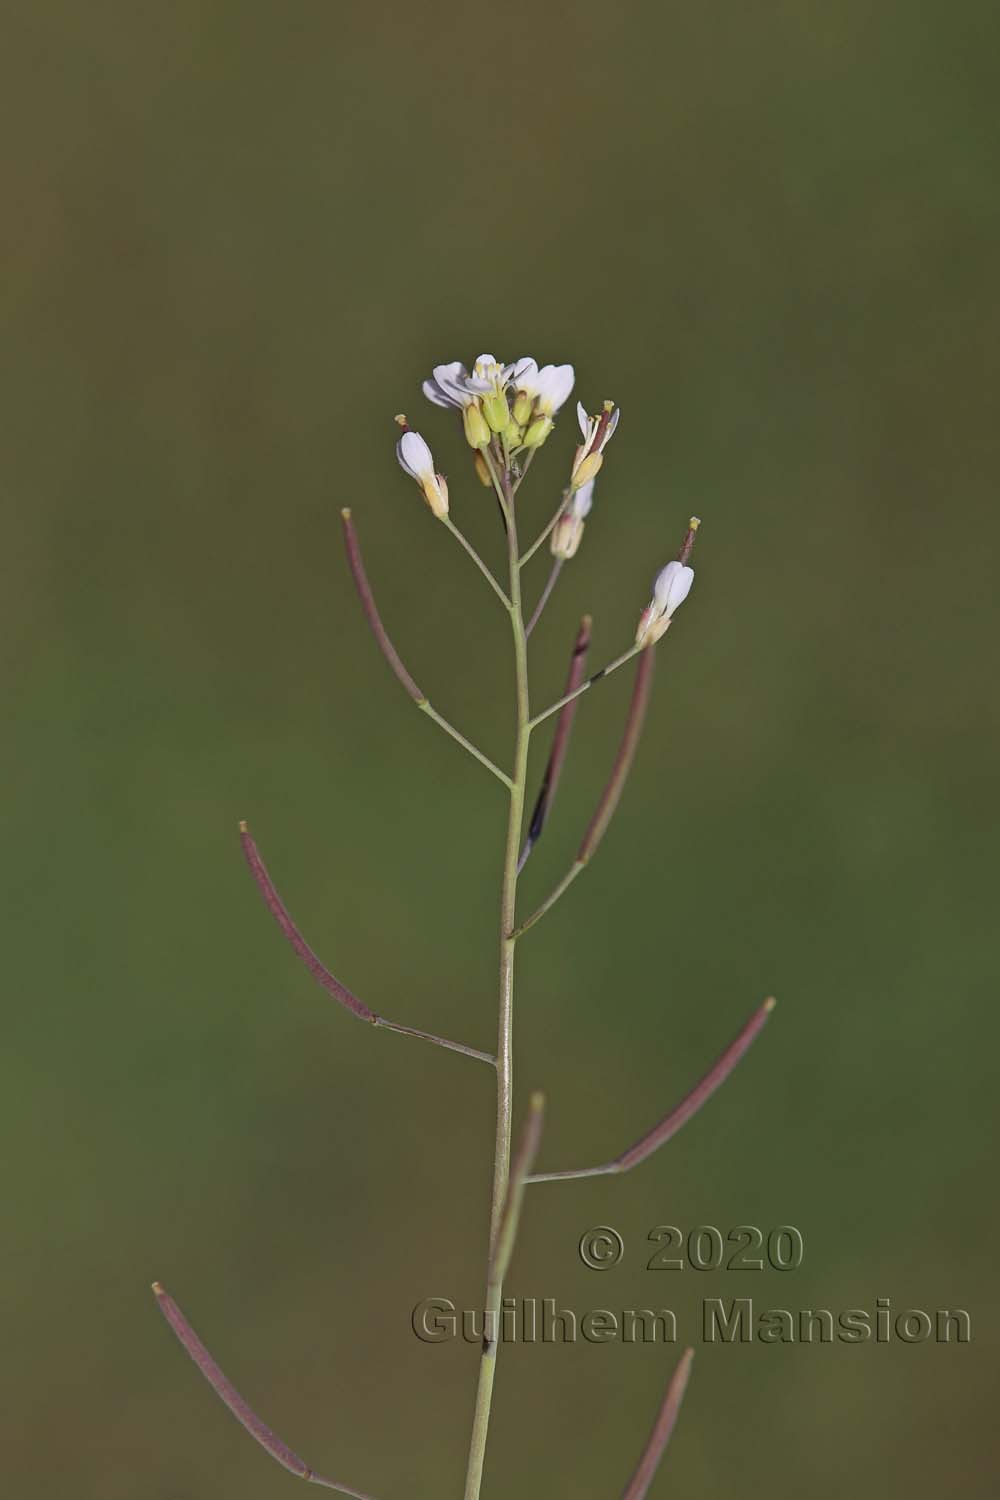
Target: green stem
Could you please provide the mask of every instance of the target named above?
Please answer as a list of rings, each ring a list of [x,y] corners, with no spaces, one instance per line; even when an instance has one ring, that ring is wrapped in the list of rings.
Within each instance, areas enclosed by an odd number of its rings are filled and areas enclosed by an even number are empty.
[[[522,569],[551,534],[567,506],[567,498],[570,491],[564,491],[561,496],[559,504],[550,520],[531,545],[523,554],[520,559],[520,565]]]
[[[533,729],[547,718],[558,711],[565,705],[583,694],[599,681],[606,677],[635,657],[643,647],[635,644],[590,677],[579,687],[563,696],[531,720],[528,727]]]
[[[567,890],[586,866],[585,861],[577,859],[543,903],[512,933],[515,940],[524,934],[538,922],[556,903]]]
[[[511,606],[509,598],[477,551],[451,519],[447,513],[442,519],[446,527],[457,540],[476,565],[502,603],[505,609],[509,610]]]
[[[516,886],[518,860],[525,799],[528,746],[531,732],[526,639],[522,603],[517,537],[511,481],[507,470],[500,478],[487,454],[487,460],[506,519],[516,691],[516,731],[501,892],[499,963],[499,1010],[497,1056],[497,1110],[483,1350],[481,1359],[465,1489],[465,1500],[479,1500],[490,1417],[498,1347],[497,1338],[503,1286],[494,1271],[496,1244],[507,1195],[510,1168],[511,1128],[513,1091],[512,1060]]]
[[[427,699],[416,699],[417,706],[452,738],[510,789],[512,785],[511,779],[493,762],[436,710]]]

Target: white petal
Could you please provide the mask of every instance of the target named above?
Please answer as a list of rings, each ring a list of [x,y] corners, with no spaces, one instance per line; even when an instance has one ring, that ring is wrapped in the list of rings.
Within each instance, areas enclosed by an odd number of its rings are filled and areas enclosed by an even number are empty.
[[[434,380],[424,380],[422,387],[423,393],[431,402],[440,407],[450,408],[455,403],[440,389]]]
[[[419,433],[408,431],[401,436],[397,445],[397,456],[402,467],[414,478],[421,481],[434,474],[434,462],[429,446]]]
[[[693,569],[675,560],[667,564],[656,577],[654,584],[654,598],[659,609],[666,614],[671,614],[686,598],[692,585],[694,574]]]
[[[609,422],[606,435],[606,442],[614,433],[620,420],[620,408],[616,407]]]
[[[513,368],[513,380],[518,388],[528,391],[534,391],[534,382],[538,373],[537,361],[530,357],[522,357],[515,364]]]
[[[579,425],[585,441],[589,438],[591,426],[590,418],[581,401],[577,402],[577,412]]]
[[[550,403],[553,414],[559,410],[568,398],[573,388],[575,377],[574,367],[570,364],[546,367],[551,371],[548,384],[547,398]]]
[[[468,377],[465,369],[461,362],[458,361],[435,366],[432,373],[435,383],[451,405],[460,407],[465,404],[465,383]]]
[[[574,495],[571,507],[574,515],[577,519],[582,520],[588,516],[592,508],[595,480],[591,479],[578,489]]]

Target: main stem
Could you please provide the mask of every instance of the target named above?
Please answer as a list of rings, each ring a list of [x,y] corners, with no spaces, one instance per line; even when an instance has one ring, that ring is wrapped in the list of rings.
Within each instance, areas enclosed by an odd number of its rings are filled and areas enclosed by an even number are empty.
[[[497,1112],[490,1227],[490,1258],[491,1262],[509,1182],[513,1088],[512,1069],[512,1046],[517,869],[524,809],[530,720],[526,638],[522,606],[518,542],[514,511],[514,498],[509,472],[505,470],[497,486],[505,516],[508,546],[510,611],[513,634],[516,693],[516,732],[500,904],[499,967],[499,1012],[497,1054]],[[502,1283],[488,1273],[485,1306],[484,1336],[465,1489],[465,1500],[479,1500],[491,1409],[497,1355]]]

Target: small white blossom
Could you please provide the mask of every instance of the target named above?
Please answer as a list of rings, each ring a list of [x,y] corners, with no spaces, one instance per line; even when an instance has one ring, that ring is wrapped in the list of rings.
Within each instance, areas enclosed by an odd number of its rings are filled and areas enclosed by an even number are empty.
[[[573,557],[579,548],[583,534],[585,520],[592,508],[595,480],[590,480],[573,493],[572,498],[553,529],[550,545],[551,552],[554,557],[567,560]]]
[[[572,471],[572,484],[578,488],[597,475],[603,463],[603,451],[616,429],[620,418],[620,409],[614,406],[614,402],[606,401],[600,413],[591,418],[581,402],[577,403],[577,413],[583,439],[582,444],[577,448]]]
[[[467,439],[474,448],[487,446],[491,433],[504,432],[514,421],[515,429],[522,429],[525,447],[538,447],[552,431],[554,417],[571,393],[575,377],[572,364],[539,366],[532,356],[524,356],[511,364],[503,364],[490,353],[483,353],[475,360],[471,373],[460,361],[435,366],[431,378],[423,382],[423,393],[434,404],[459,410],[462,414]]]
[[[444,476],[436,472],[432,453],[427,443],[419,433],[406,429],[397,442],[397,458],[403,470],[420,485],[428,505],[434,515],[442,520],[448,513],[448,489]]]
[[[464,365],[460,361],[435,366],[432,373],[432,378],[424,381],[422,387],[423,393],[430,401],[439,406],[461,409],[477,400],[475,394],[469,390],[468,384],[470,377]]]
[[[653,586],[653,598],[640,618],[636,634],[636,643],[641,646],[647,646],[659,640],[670,625],[673,613],[686,598],[692,586],[694,575],[693,568],[675,560],[667,564],[656,576]]]
[[[570,364],[544,366],[539,370],[534,360],[524,360],[514,367],[514,377],[512,383],[519,395],[523,394],[533,400],[536,415],[553,417],[565,403],[571,393],[575,379],[574,367]]]

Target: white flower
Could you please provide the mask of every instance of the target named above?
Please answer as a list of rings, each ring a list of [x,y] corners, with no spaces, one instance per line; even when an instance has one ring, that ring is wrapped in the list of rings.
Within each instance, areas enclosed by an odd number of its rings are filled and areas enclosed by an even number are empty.
[[[603,463],[603,451],[616,429],[620,418],[620,410],[610,401],[606,401],[600,413],[591,418],[581,403],[577,403],[577,413],[583,439],[582,444],[577,448],[572,471],[572,484],[577,488],[596,476]]]
[[[667,564],[656,576],[653,586],[653,598],[640,618],[636,634],[636,643],[641,646],[647,646],[659,640],[669,627],[673,613],[686,598],[692,586],[694,575],[693,568],[675,560]]]
[[[485,353],[476,358],[471,376],[466,377],[469,390],[476,394],[487,394],[505,391],[510,377],[515,369],[514,365],[501,366],[491,354]]]
[[[574,368],[571,364],[547,365],[539,369],[533,359],[519,361],[514,368],[512,383],[519,395],[523,394],[534,401],[536,415],[553,417],[567,400],[572,390],[575,378]]]
[[[420,434],[407,428],[397,442],[397,458],[403,470],[420,485],[428,505],[434,515],[442,520],[448,513],[448,488],[444,477],[435,471],[433,456],[426,442]]]
[[[422,389],[426,397],[436,405],[462,409],[478,401],[481,397],[504,393],[511,376],[517,369],[517,365],[500,365],[492,354],[479,355],[470,373],[460,360],[435,366],[431,378],[423,382]]]
[[[575,555],[581,543],[585,520],[592,508],[595,480],[590,480],[573,493],[571,500],[553,529],[550,545],[551,552],[554,557],[567,560]]]
[[[676,561],[670,561],[658,574],[654,582],[653,595],[660,612],[669,615],[686,599],[693,582],[693,569]]]
[[[435,366],[432,373],[432,378],[423,382],[422,389],[425,396],[437,406],[461,409],[477,400],[475,394],[469,390],[468,383],[470,378],[467,370],[460,361]]]
[[[554,417],[569,396],[574,383],[575,373],[572,365],[547,365],[539,369],[534,359],[525,356],[515,364],[510,384],[515,392],[513,411],[514,422],[523,430],[523,445],[528,448],[538,447],[545,441],[553,429]]]

